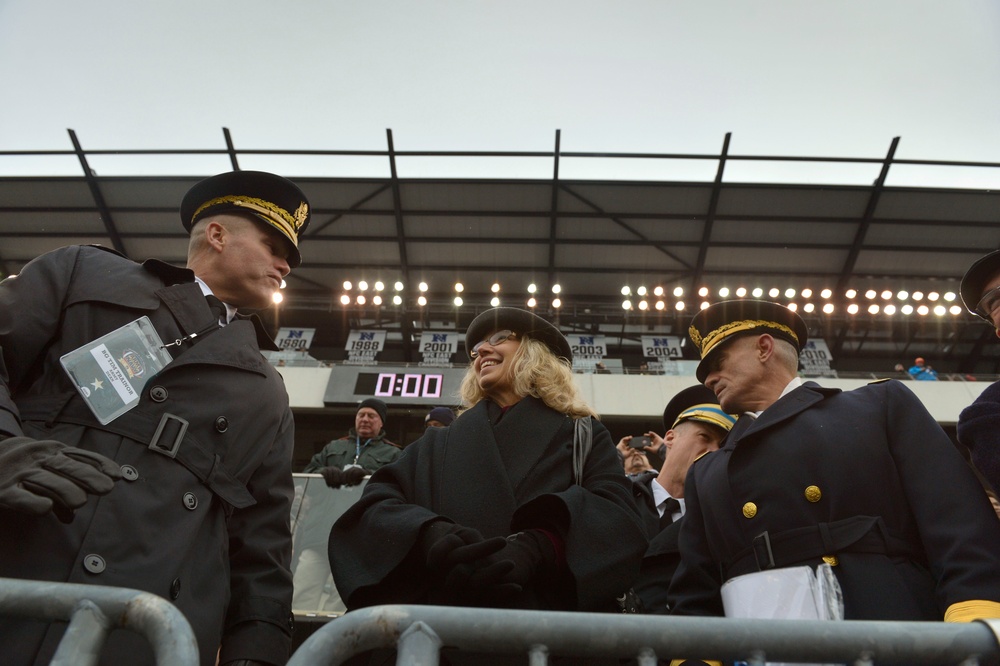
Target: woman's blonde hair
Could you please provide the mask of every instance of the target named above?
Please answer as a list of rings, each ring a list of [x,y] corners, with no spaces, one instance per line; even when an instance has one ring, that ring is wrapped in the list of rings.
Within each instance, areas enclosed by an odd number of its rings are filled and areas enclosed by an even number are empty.
[[[573,417],[592,416],[596,418],[598,414],[583,400],[573,379],[571,367],[567,360],[556,356],[544,343],[529,337],[520,337],[521,343],[513,355],[507,371],[513,391],[521,398],[532,396],[539,398],[550,408]],[[472,362],[463,380],[459,392],[464,409],[468,409],[487,396],[480,385]]]

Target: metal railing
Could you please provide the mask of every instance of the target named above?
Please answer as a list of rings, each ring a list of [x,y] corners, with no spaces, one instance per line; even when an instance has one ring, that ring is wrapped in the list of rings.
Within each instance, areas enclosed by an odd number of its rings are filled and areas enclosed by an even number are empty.
[[[996,662],[1000,656],[1000,619],[960,624],[929,622],[758,620],[502,610],[424,606],[380,606],[347,613],[316,632],[298,648],[287,666],[336,665],[355,655],[378,648],[397,648],[399,664],[437,664],[440,650],[446,646],[463,652],[522,655],[529,666],[545,666],[549,654],[562,657],[635,658],[640,666],[655,666],[658,659],[713,659],[745,661],[754,666],[770,661],[809,663],[940,665],[947,664],[977,665]]]
[[[140,634],[151,644],[158,666],[197,666],[199,662],[198,648],[190,623],[173,604],[153,594],[132,589],[102,586],[0,578],[0,616],[14,616],[49,621],[69,621],[68,627],[49,666],[91,666],[97,663],[103,646],[111,629],[124,629]]]

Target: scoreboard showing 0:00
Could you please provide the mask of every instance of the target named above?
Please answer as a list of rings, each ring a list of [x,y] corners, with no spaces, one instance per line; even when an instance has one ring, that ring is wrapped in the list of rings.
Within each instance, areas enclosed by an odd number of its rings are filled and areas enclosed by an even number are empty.
[[[365,395],[379,397],[425,398],[439,398],[442,392],[443,378],[442,374],[402,373],[360,373],[355,384],[355,395]]]

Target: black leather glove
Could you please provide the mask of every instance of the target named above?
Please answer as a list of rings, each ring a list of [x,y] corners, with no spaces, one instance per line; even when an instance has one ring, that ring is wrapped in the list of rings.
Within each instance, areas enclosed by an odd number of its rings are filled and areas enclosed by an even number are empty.
[[[339,488],[344,482],[343,476],[344,474],[340,467],[334,466],[329,466],[321,469],[320,471],[327,485],[332,488]]]
[[[553,574],[557,566],[555,548],[547,535],[539,530],[529,530],[507,537],[504,548],[494,555],[491,559],[497,562],[509,562],[509,569],[502,579],[502,583],[526,587],[542,576]]]
[[[342,471],[342,484],[348,486],[354,486],[360,484],[370,472],[360,467],[355,466]]]
[[[430,603],[450,605],[483,605],[482,592],[501,584],[501,580],[510,568],[510,562],[492,562],[489,557],[504,548],[506,541],[503,537],[484,538],[477,530],[441,520],[437,520],[425,526],[418,545],[425,556],[426,564],[434,579],[432,583],[434,590],[429,599]]]
[[[72,522],[73,511],[87,503],[88,494],[104,495],[112,490],[115,481],[121,478],[119,465],[105,456],[50,440],[37,440],[27,437],[11,437],[0,442],[0,507],[40,515],[51,511],[64,523]]]

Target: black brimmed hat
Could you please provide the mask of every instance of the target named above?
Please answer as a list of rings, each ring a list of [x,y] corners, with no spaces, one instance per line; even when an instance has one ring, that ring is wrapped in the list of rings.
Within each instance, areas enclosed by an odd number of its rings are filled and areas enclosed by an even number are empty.
[[[722,410],[715,393],[703,385],[698,384],[685,389],[676,394],[668,403],[663,414],[663,422],[665,430],[669,431],[684,421],[690,420],[702,422],[719,427],[728,432],[736,422],[736,418]]]
[[[990,279],[1000,271],[1000,249],[986,255],[975,262],[968,270],[962,280],[960,287],[960,293],[964,304],[969,312],[978,316],[992,325],[992,321],[975,310],[984,294],[985,288]]]
[[[240,213],[249,214],[276,230],[291,243],[291,251],[288,258],[289,265],[294,268],[302,262],[298,247],[298,238],[305,230],[310,220],[310,209],[307,199],[300,189],[290,181],[278,175],[256,171],[233,171],[213,176],[196,183],[183,198],[180,213],[185,228],[190,231],[196,222],[206,216],[225,213]]]
[[[568,340],[555,326],[531,312],[517,308],[499,307],[482,312],[471,322],[466,334],[466,350],[470,355],[473,347],[492,333],[501,330],[508,329],[520,336],[533,338],[543,343],[557,356],[572,361],[572,353]]]
[[[801,317],[795,312],[780,304],[764,301],[742,299],[716,303],[699,312],[694,318],[689,329],[689,336],[699,350],[702,359],[697,368],[696,377],[703,383],[708,374],[708,360],[711,354],[716,351],[725,343],[745,334],[768,334],[792,343],[800,352],[808,339],[807,327]]]

